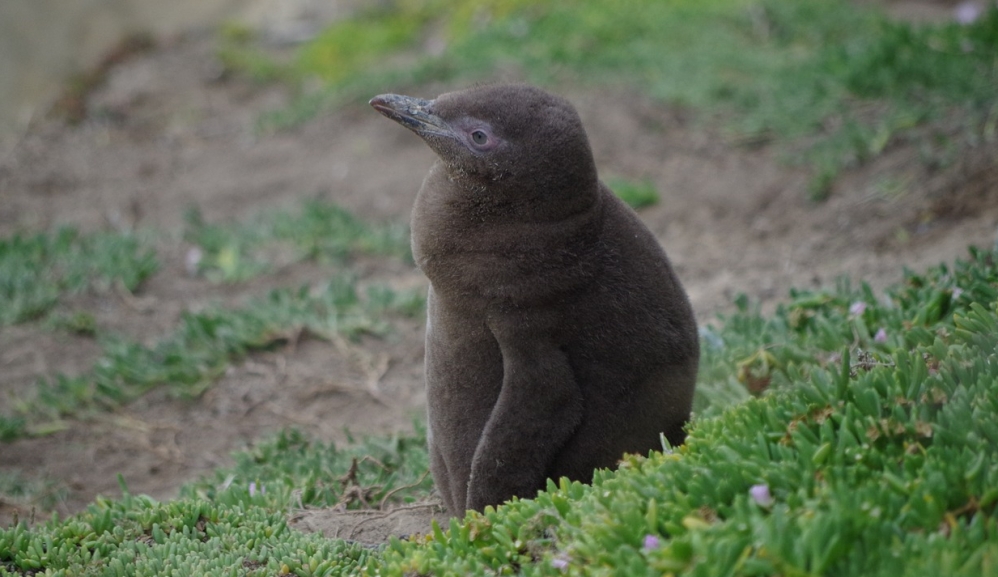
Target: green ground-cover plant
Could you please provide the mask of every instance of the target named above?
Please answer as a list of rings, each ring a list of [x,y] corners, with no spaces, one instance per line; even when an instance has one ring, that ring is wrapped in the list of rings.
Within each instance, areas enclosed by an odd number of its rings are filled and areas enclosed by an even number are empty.
[[[791,290],[789,303],[779,305],[774,315],[765,318],[742,297],[736,299],[737,313],[721,319],[721,328],[709,325],[703,329],[702,361],[695,407],[699,414],[714,414],[734,400],[775,387],[791,387],[796,380],[807,376],[810,370],[837,362],[845,345],[856,351],[861,362],[876,364],[882,356],[895,350],[930,344],[936,332],[954,330],[953,315],[973,303],[989,306],[998,299],[998,276],[995,271],[994,252],[971,249],[971,260],[959,261],[952,267],[940,266],[921,276],[907,270],[904,281],[878,298],[865,282],[856,287],[846,279],[840,279],[833,291]]]
[[[756,385],[760,396],[722,409],[709,406],[695,421],[684,447],[625,459],[619,470],[598,472],[592,485],[554,482],[534,499],[518,500],[433,530],[427,537],[373,551],[288,531],[280,514],[294,488],[317,504],[343,500],[311,466],[338,471],[358,457],[358,487],[416,478],[426,463],[419,437],[368,450],[387,466],[359,469],[363,454],[311,443],[292,432],[237,458],[237,466],[187,488],[184,499],[165,504],[129,495],[117,503],[101,499],[81,515],[29,529],[23,525],[0,531],[0,575],[45,569],[51,574],[150,575],[173,562],[212,568],[220,574],[374,575],[487,574],[562,575],[994,575],[998,570],[998,272],[998,251],[972,251],[970,260],[919,274],[911,273],[883,299],[843,282],[829,292],[798,292],[772,316],[745,305],[704,335],[703,389]],[[426,487],[419,484],[406,498],[418,497]]]
[[[417,425],[415,433],[387,438],[366,438],[342,448],[306,439],[300,432],[289,430],[235,455],[236,464],[183,488],[179,500],[165,504],[127,493],[118,501],[99,498],[86,511],[62,524],[57,519],[47,525],[53,532],[29,531],[22,525],[0,534],[0,576],[48,568],[58,575],[215,575],[237,570],[239,575],[356,575],[370,553],[360,547],[300,534],[285,527],[284,513],[297,508],[343,505],[352,508],[405,503],[430,492],[424,431]],[[23,492],[38,492],[38,488],[23,489],[24,480],[0,477],[0,494],[14,503]]]
[[[103,351],[90,372],[75,376],[61,375],[39,381],[28,396],[7,399],[0,409],[0,440],[9,440],[27,434],[43,434],[65,427],[64,419],[119,406],[160,385],[169,386],[172,394],[197,397],[232,363],[252,351],[275,346],[300,329],[323,338],[336,334],[354,338],[364,333],[383,334],[389,329],[389,314],[411,316],[423,311],[423,296],[420,291],[396,291],[384,284],[373,284],[359,291],[357,278],[349,269],[349,257],[365,254],[410,260],[407,227],[400,225],[366,223],[334,204],[314,200],[304,202],[300,210],[273,211],[240,223],[206,224],[195,209],[189,213],[187,237],[202,253],[198,266],[211,280],[236,281],[273,268],[276,260],[285,264],[306,259],[337,265],[337,270],[324,286],[281,289],[238,308],[213,307],[183,314],[175,331],[152,345],[140,344],[101,330],[93,314],[85,310],[51,313],[63,297],[88,289],[105,291],[117,284],[124,290],[134,290],[159,267],[152,241],[155,232],[82,234],[71,228],[31,236],[17,235],[0,241],[0,326],[47,317],[47,326],[98,339]]]
[[[647,180],[637,181],[616,177],[609,177],[606,183],[611,190],[622,200],[634,209],[638,210],[658,203],[660,199],[659,193],[652,182]]]
[[[148,240],[137,234],[104,232],[85,234],[67,226],[51,233],[17,234],[8,238],[0,238],[0,327],[46,317],[65,296],[87,290],[108,291],[118,282],[124,289],[132,291],[159,268],[154,250]]]
[[[287,527],[283,514],[252,505],[224,505],[201,500],[184,499],[162,504],[144,496],[134,496],[127,493],[117,501],[99,498],[83,513],[63,522],[54,521],[39,529],[28,529],[22,523],[0,533],[0,575],[36,575],[166,576],[222,575],[258,576],[289,575],[312,576],[355,576],[373,552],[360,546],[300,533]]]
[[[865,162],[895,144],[920,136],[920,159],[935,166],[953,161],[959,151],[996,138],[998,72],[992,64],[998,53],[998,8],[989,7],[973,23],[916,24],[890,21],[873,7],[844,0],[714,0],[706,2],[662,2],[655,0],[539,2],[448,0],[383,4],[338,23],[301,47],[291,64],[271,64],[299,83],[318,78],[320,89],[304,92],[291,108],[265,115],[263,125],[278,126],[304,121],[332,100],[364,100],[374,94],[440,80],[482,81],[508,70],[529,81],[552,87],[564,82],[594,86],[609,83],[629,85],[660,100],[699,112],[700,117],[722,126],[733,142],[752,144],[774,139],[783,143],[789,159],[810,163],[814,171],[809,195],[823,199],[839,170]],[[391,57],[401,51],[419,55],[407,58]],[[422,49],[427,43],[440,46],[437,52]]]
[[[322,286],[274,290],[265,297],[254,299],[242,308],[211,307],[201,311],[184,313],[175,331],[151,346],[110,336],[102,337],[103,352],[90,372],[77,376],[62,375],[39,381],[33,396],[16,400],[0,410],[0,439],[8,439],[28,433],[41,434],[63,427],[62,419],[91,411],[118,407],[157,386],[169,386],[170,393],[182,397],[197,397],[232,363],[254,350],[262,350],[286,342],[301,330],[324,339],[339,334],[353,339],[363,334],[384,334],[390,326],[386,318],[391,313],[410,315],[422,310],[423,295],[417,291],[397,292],[386,286],[373,285],[366,295],[358,294],[355,277],[341,273]]]
[[[362,221],[347,211],[331,203],[308,199],[298,211],[279,210],[263,213],[247,221],[213,224],[206,223],[196,208],[190,209],[186,215],[185,239],[199,247],[201,254],[196,264],[198,270],[214,282],[233,282],[247,279],[272,269],[275,265],[307,260],[342,263],[352,256],[363,254],[394,257],[411,261],[408,228],[404,225],[392,223],[376,225]]]
[[[417,421],[415,433],[384,438],[365,438],[357,442],[351,438],[344,448],[307,439],[300,431],[287,430],[247,451],[234,454],[236,464],[184,487],[180,494],[185,497],[195,497],[226,505],[258,505],[276,511],[289,508],[345,506],[351,508],[368,508],[391,504],[411,502],[416,497],[427,495],[432,487],[432,481],[427,474],[428,466],[425,432]]]

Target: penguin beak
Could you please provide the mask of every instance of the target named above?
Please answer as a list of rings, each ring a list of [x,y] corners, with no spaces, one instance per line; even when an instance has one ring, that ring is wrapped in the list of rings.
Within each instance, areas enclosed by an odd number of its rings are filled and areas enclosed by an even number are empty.
[[[435,135],[446,136],[453,136],[452,131],[445,121],[431,112],[433,101],[408,96],[393,94],[384,94],[372,98],[368,103],[377,111],[421,136]]]

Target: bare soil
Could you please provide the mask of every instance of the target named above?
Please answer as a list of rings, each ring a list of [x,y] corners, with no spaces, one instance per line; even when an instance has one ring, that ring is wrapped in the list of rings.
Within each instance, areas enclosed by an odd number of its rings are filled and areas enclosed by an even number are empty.
[[[404,221],[433,154],[416,138],[360,103],[330,112],[298,128],[273,134],[255,134],[253,125],[260,112],[288,103],[286,90],[219,76],[212,38],[182,37],[111,67],[105,84],[88,95],[85,120],[74,126],[56,118],[39,122],[0,161],[0,236],[70,223],[84,229],[151,227],[164,232],[158,248],[162,267],[134,296],[114,292],[81,296],[63,307],[93,312],[100,328],[149,343],[169,333],[182,312],[218,302],[236,304],[275,287],[319,282],[333,271],[310,262],[235,285],[217,285],[185,273],[182,219],[185,209],[198,205],[208,221],[239,219],[316,196],[331,200],[369,220]],[[651,180],[662,194],[661,202],[639,214],[664,245],[689,293],[700,322],[711,322],[741,292],[771,308],[792,287],[827,287],[841,274],[881,288],[902,278],[902,266],[918,269],[964,256],[968,245],[992,246],[998,223],[998,144],[984,142],[947,167],[925,168],[914,145],[897,145],[875,161],[840,177],[827,202],[807,201],[808,172],[783,161],[786,151],[769,146],[746,147],[694,123],[689,115],[618,87],[591,91],[568,86],[559,90],[576,104],[588,131],[601,174]],[[60,516],[78,511],[98,495],[118,495],[117,474],[122,474],[132,492],[168,500],[184,482],[231,462],[229,453],[285,426],[299,427],[324,440],[345,441],[346,432],[382,434],[409,429],[424,407],[421,322],[397,320],[392,334],[355,343],[302,339],[235,365],[197,401],[180,401],[156,391],[116,412],[68,424],[64,431],[0,445],[0,472],[56,481]],[[38,378],[86,371],[100,350],[93,340],[29,324],[0,329],[0,398],[29,389]],[[375,525],[383,532],[362,538],[375,543],[387,533],[416,531],[393,514],[351,513],[326,525],[303,511],[292,519],[298,526],[354,538]],[[387,279],[410,286],[426,282],[411,266],[367,259],[356,264],[362,279]],[[0,524],[31,515],[32,503],[0,501]],[[426,98],[457,86],[433,86],[415,90]]]

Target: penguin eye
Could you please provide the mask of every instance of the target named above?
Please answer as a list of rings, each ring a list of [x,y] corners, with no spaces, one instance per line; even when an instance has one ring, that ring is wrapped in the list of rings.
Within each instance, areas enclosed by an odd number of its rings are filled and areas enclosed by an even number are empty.
[[[472,141],[477,145],[485,145],[488,141],[488,135],[482,130],[474,130],[471,134]]]

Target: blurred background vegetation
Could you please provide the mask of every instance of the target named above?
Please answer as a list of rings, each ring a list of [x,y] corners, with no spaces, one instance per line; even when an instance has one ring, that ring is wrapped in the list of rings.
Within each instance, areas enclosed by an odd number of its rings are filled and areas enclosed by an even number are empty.
[[[434,82],[471,82],[513,78],[547,86],[569,84],[592,88],[608,84],[621,85],[694,113],[697,120],[719,126],[729,142],[751,146],[777,141],[791,162],[809,165],[815,174],[809,192],[816,201],[824,198],[839,171],[865,163],[892,145],[918,138],[920,161],[943,166],[982,139],[995,139],[998,41],[998,7],[979,8],[942,23],[916,24],[892,20],[875,6],[839,0],[784,1],[707,0],[702,2],[638,0],[608,3],[591,0],[528,2],[521,0],[428,0],[379,3],[338,21],[282,58],[264,50],[247,28],[226,26],[220,57],[229,69],[263,81],[285,81],[299,94],[292,106],[266,115],[260,120],[265,129],[299,124],[332,102],[362,99],[389,86],[412,86]]]
[[[693,113],[698,120],[719,128],[730,142],[751,147],[776,141],[790,162],[811,167],[813,176],[809,192],[814,200],[823,200],[840,171],[863,164],[893,145],[917,140],[920,162],[943,167],[981,140],[994,140],[998,109],[994,95],[998,80],[998,10],[991,2],[935,2],[944,18],[918,24],[886,17],[887,3],[838,0],[719,0],[687,1],[623,0],[614,4],[590,0],[386,0],[378,2],[284,2],[233,2],[180,3],[168,8],[143,0],[93,0],[79,4],[71,14],[49,2],[37,2],[32,9],[0,5],[0,99],[13,103],[0,114],[0,137],[14,116],[38,115],[46,98],[37,95],[45,76],[66,75],[69,67],[38,55],[52,52],[91,67],[100,63],[96,48],[111,49],[114,37],[137,33],[170,34],[194,26],[221,26],[219,56],[226,70],[261,82],[285,82],[296,94],[292,105],[263,115],[260,128],[277,129],[301,123],[336,102],[359,101],[390,86],[405,88],[434,82],[465,83],[515,78],[542,85],[622,86]],[[83,74],[74,84],[85,91],[99,79]],[[17,22],[38,30],[45,43],[21,32]]]

